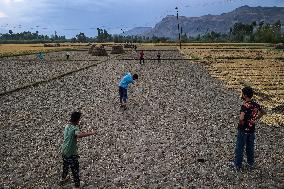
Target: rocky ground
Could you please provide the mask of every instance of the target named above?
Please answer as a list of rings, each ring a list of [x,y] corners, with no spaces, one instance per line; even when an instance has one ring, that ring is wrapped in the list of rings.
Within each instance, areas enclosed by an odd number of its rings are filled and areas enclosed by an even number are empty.
[[[138,60],[129,60],[138,57],[137,53],[128,51],[125,55],[116,56],[112,55],[108,58],[91,57],[85,52],[76,52],[76,61],[58,61],[63,58],[61,53],[51,53],[47,56],[54,57],[53,61],[39,62],[28,56],[21,57],[17,60],[11,58],[1,59],[1,92],[27,85],[39,80],[49,79],[50,81],[1,96],[0,123],[1,130],[0,155],[1,162],[0,171],[0,188],[60,188],[57,184],[60,177],[62,160],[59,148],[63,140],[63,131],[72,111],[79,110],[83,113],[82,121],[80,126],[82,131],[95,130],[97,135],[79,140],[79,146],[81,178],[85,183],[83,188],[267,188],[284,188],[284,170],[284,145],[283,141],[284,131],[283,127],[269,127],[260,123],[257,127],[256,137],[256,168],[252,173],[245,170],[239,174],[228,168],[228,162],[234,157],[234,145],[236,138],[236,128],[241,101],[238,94],[222,87],[222,83],[212,78],[202,66],[196,63],[185,60],[164,60],[160,63],[148,59],[144,65],[140,65]],[[139,74],[139,81],[129,88],[129,105],[127,110],[122,110],[119,106],[117,85],[123,74],[128,71]],[[162,58],[182,58],[178,51],[162,51]],[[56,79],[50,79],[61,74],[92,65],[90,67]],[[157,52],[151,51],[145,51],[145,58],[155,58]],[[72,181],[63,188],[72,188]],[[96,64],[89,59],[97,60]]]

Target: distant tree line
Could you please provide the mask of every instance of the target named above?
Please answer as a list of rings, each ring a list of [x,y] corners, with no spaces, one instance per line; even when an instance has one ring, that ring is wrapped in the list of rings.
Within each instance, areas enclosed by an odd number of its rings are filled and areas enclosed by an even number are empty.
[[[281,32],[281,23],[282,22],[278,21],[272,24],[261,22],[257,23],[253,21],[251,24],[235,23],[230,29],[229,33],[225,34],[212,31],[208,32],[203,35],[199,35],[195,37],[191,37],[184,34],[181,35],[181,42],[254,42],[273,43],[277,43],[284,42],[284,36]],[[99,42],[105,42],[126,43],[124,42],[140,43],[151,42],[149,43],[170,42],[175,42],[177,41],[169,38],[153,36],[154,37],[136,36],[114,35],[109,34],[106,29],[97,28],[97,32],[98,32],[96,37],[88,37],[83,33],[81,32],[75,36],[67,40],[65,36],[58,36],[56,32],[52,36],[44,35],[40,35],[38,31],[34,33],[27,31],[19,33],[15,33],[11,30],[5,34],[0,34],[0,43],[43,43],[54,42],[58,43],[63,42],[78,42],[82,43]]]
[[[11,30],[9,30],[9,32],[5,34],[0,34],[0,43],[35,43],[54,42],[62,42],[66,41],[66,40],[65,36],[58,36],[55,31],[55,34],[50,36],[46,35],[40,35],[38,31],[34,32],[36,33],[29,32],[31,31],[26,31],[19,33],[15,33]]]
[[[281,23],[282,22],[278,21],[272,24],[266,23],[263,21],[258,23],[254,22],[250,23],[252,24],[235,23],[232,28],[231,26],[229,33],[228,34],[224,34],[212,31],[201,36],[200,35],[194,38],[190,37],[189,38],[185,37],[181,40],[188,42],[192,41],[203,42],[250,42],[273,43],[277,43],[284,42],[284,36],[282,32],[281,34]]]

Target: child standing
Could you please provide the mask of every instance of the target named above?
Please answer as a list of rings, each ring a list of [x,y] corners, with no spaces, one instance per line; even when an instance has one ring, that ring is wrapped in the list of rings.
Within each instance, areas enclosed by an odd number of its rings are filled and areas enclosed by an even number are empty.
[[[66,59],[69,60],[70,54],[68,51],[66,54]]]
[[[120,101],[121,107],[122,107],[126,108],[127,98],[128,98],[127,93],[128,85],[134,82],[134,80],[137,80],[138,79],[138,75],[136,74],[135,73],[132,77],[131,73],[126,73],[122,79],[121,80],[119,84],[119,89]]]
[[[62,147],[63,168],[62,176],[62,180],[60,181],[60,185],[62,185],[69,179],[67,179],[69,168],[70,166],[72,173],[75,184],[75,188],[79,188],[80,187],[79,166],[78,158],[79,158],[77,151],[77,139],[80,138],[96,134],[93,132],[80,132],[79,128],[79,124],[81,116],[81,112],[73,112],[71,115],[70,123],[65,126],[64,135],[64,141]]]
[[[241,106],[237,138],[235,152],[235,160],[230,164],[238,171],[240,171],[242,167],[243,155],[244,150],[244,146],[246,146],[246,150],[248,169],[252,169],[254,165],[254,147],[255,133],[255,129],[256,121],[266,114],[267,113],[263,110],[259,104],[252,100],[253,94],[253,89],[250,87],[244,87],[242,90],[242,100],[244,101],[242,106]]]
[[[143,49],[140,53],[140,64],[142,64],[142,61],[144,65],[144,54]]]
[[[161,55],[159,51],[158,50],[157,58],[159,64],[161,61]]]
[[[44,54],[43,52],[39,52],[37,55],[37,58],[41,60],[43,60],[45,55]]]

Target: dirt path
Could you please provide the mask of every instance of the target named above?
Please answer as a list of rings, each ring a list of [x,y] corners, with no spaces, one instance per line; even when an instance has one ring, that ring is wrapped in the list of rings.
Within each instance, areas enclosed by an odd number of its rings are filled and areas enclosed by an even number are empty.
[[[238,174],[230,170],[227,165],[228,161],[233,158],[237,118],[241,101],[238,95],[222,88],[221,83],[211,78],[200,65],[183,60],[175,61],[168,60],[161,63],[150,61],[141,66],[137,61],[120,61],[112,59],[95,67],[43,84],[34,88],[29,88],[0,98],[1,108],[0,112],[1,124],[1,150],[0,187],[17,188],[55,188],[61,173],[61,160],[59,149],[62,142],[64,125],[72,111],[79,110],[83,112],[82,125],[82,130],[95,129],[98,134],[93,137],[82,139],[79,143],[80,164],[82,180],[86,183],[86,188],[222,188],[283,188],[284,158],[283,151],[284,147],[283,140],[284,132],[283,127],[268,127],[264,125],[258,125],[256,145],[256,170],[250,174],[246,172]],[[140,80],[129,88],[129,107],[125,112],[119,108],[117,89],[117,84],[121,77],[126,71],[137,72]],[[176,57],[181,57],[177,50],[161,56]],[[155,57],[155,53],[148,52],[147,57]],[[125,59],[134,55],[126,54]],[[204,163],[197,161],[204,158]]]

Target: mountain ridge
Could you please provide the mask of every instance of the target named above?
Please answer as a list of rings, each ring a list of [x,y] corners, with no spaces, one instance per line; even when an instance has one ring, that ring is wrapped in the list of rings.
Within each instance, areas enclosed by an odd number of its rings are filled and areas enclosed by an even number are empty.
[[[187,36],[195,37],[199,35],[203,35],[210,31],[213,31],[221,33],[228,33],[230,29],[235,23],[240,22],[247,24],[252,23],[254,20],[258,23],[262,21],[266,23],[274,23],[279,20],[281,21],[282,25],[284,25],[284,7],[262,7],[260,6],[256,7],[252,7],[245,5],[227,13],[223,13],[219,15],[213,15],[209,14],[198,17],[193,17],[179,16],[179,21],[180,25],[183,29],[183,33],[186,33]],[[178,34],[177,25],[177,19],[175,15],[167,15],[151,29],[141,33],[132,33],[132,35],[136,35],[140,36],[151,37],[155,36],[158,37],[165,37],[173,39],[177,38]]]

